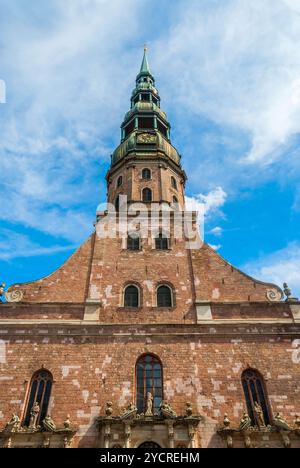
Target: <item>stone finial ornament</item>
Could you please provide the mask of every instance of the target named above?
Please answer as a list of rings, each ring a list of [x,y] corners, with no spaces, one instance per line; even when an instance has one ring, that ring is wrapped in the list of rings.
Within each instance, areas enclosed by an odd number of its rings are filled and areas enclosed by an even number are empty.
[[[275,425],[277,429],[285,431],[292,431],[292,429],[287,422],[280,414],[281,413],[277,413],[274,419],[274,425]]]
[[[0,302],[2,302],[2,298],[4,294],[6,284],[5,286],[5,283],[1,283],[0,286]]]
[[[298,300],[298,298],[294,297],[292,297],[292,292],[287,283],[284,283],[283,287],[284,289],[284,293],[286,297],[286,302],[297,302]]]
[[[70,415],[67,415],[66,420],[64,422],[64,428],[68,430],[68,428],[69,430],[71,426]]]
[[[244,412],[242,419],[240,421],[239,430],[241,431],[245,431],[251,427],[251,419],[248,414],[247,412]]]
[[[112,402],[107,402],[106,404],[106,408],[105,412],[107,417],[111,417],[113,413],[113,406]]]
[[[192,403],[188,402],[186,404],[186,416],[188,417],[192,417],[193,413],[193,408]]]
[[[231,422],[228,417],[228,414],[226,414],[225,413],[223,422],[224,428],[228,429],[230,427],[231,423]]]

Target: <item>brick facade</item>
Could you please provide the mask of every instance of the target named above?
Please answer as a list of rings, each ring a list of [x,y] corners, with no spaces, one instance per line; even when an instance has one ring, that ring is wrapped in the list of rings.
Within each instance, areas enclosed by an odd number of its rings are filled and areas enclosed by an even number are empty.
[[[140,251],[127,250],[126,239],[100,238],[97,229],[64,265],[51,275],[36,282],[12,285],[6,293],[6,302],[0,304],[0,446],[137,447],[144,442],[154,442],[163,447],[223,447],[227,446],[280,447],[287,446],[300,447],[300,423],[295,420],[300,411],[300,301],[283,300],[280,287],[257,281],[233,267],[206,244],[195,250],[187,249],[185,239],[178,239],[171,235],[167,251],[155,250],[155,240],[148,234],[141,240]],[[186,178],[175,149],[160,136],[156,148],[152,131],[148,153],[144,148],[124,149],[125,141],[115,155],[108,176],[108,201],[114,204],[118,194],[126,194],[130,203],[140,201],[143,187],[152,189],[153,201],[172,203],[174,195],[184,207],[184,187]],[[162,373],[163,399],[171,405],[174,416],[146,415],[125,419],[123,412],[131,402],[136,403],[136,363],[143,354],[157,356],[161,363]],[[32,376],[40,369],[50,371],[53,381],[47,413],[51,415],[58,429],[41,431],[38,427],[22,428],[30,394]],[[248,369],[257,370],[265,384],[265,397],[271,423],[269,427],[256,427],[245,432],[237,430],[247,406],[241,375]],[[124,307],[124,290],[129,284],[139,287],[139,308]],[[167,285],[172,292],[172,307],[157,307],[157,287]],[[144,62],[137,83],[137,94],[145,76],[154,100],[158,98],[152,77]],[[281,430],[276,419],[278,412],[291,428]],[[20,423],[6,427],[12,413],[20,417]],[[146,181],[140,176],[143,168],[151,169],[151,179]],[[70,415],[72,430],[64,423]],[[98,216],[99,224],[108,215],[104,213]],[[112,415],[106,405],[111,401]],[[172,184],[171,177],[175,177],[176,189]],[[118,179],[121,175],[122,183],[118,188]],[[226,425],[226,413],[231,423]],[[186,403],[191,403],[189,414]]]

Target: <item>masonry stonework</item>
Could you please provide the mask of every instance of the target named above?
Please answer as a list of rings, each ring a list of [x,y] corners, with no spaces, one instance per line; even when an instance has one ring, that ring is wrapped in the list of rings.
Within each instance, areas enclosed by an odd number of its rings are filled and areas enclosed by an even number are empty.
[[[300,302],[286,290],[286,301],[279,286],[257,281],[232,266],[205,243],[196,249],[187,249],[186,238],[178,239],[173,232],[168,235],[168,248],[160,251],[149,232],[142,236],[137,250],[128,250],[127,238],[105,238],[98,236],[97,225],[95,231],[64,265],[50,276],[31,283],[12,285],[6,292],[6,302],[0,302],[0,447],[117,447],[133,448],[155,445],[165,448],[276,447],[300,447]],[[118,195],[127,195],[129,208],[133,202],[141,202],[143,188],[152,190],[152,201],[172,205],[175,196],[183,209],[185,204],[184,193],[186,178],[177,151],[170,143],[170,127],[166,116],[160,109],[160,100],[145,54],[132,99],[132,106],[122,125],[122,142],[112,157],[112,164],[107,176],[109,202],[115,205]],[[126,289],[133,285],[139,292],[137,303],[126,304]],[[164,286],[172,300],[159,305],[159,289]],[[142,170],[151,170],[151,178],[143,181]],[[99,224],[109,215],[105,212],[97,214]],[[143,216],[148,217],[148,206]],[[34,403],[39,409],[34,414]]]

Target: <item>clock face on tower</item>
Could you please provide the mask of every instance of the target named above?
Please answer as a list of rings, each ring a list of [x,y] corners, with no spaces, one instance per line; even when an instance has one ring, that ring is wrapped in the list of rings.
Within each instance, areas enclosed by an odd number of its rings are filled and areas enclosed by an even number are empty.
[[[157,140],[157,136],[155,134],[147,133],[142,133],[137,136],[137,143],[140,144],[156,144]]]

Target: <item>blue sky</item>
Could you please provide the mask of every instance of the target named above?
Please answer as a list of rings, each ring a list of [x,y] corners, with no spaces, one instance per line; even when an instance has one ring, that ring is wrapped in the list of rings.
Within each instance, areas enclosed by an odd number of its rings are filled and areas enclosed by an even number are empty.
[[[233,264],[260,279],[278,283],[289,282],[295,294],[300,295],[300,156],[299,152],[300,112],[300,0],[292,0],[133,0],[13,0],[0,0],[0,79],[5,80],[7,91],[6,104],[0,104],[0,157],[1,167],[0,190],[0,280],[9,284],[37,279],[50,273],[61,265],[92,231],[97,204],[105,200],[106,190],[104,180],[111,153],[119,142],[121,121],[129,106],[129,99],[141,61],[144,42],[149,44],[149,59],[162,99],[162,105],[172,125],[172,141],[182,154],[184,167],[189,177],[186,194],[195,203],[204,201],[207,205],[206,240]]]

